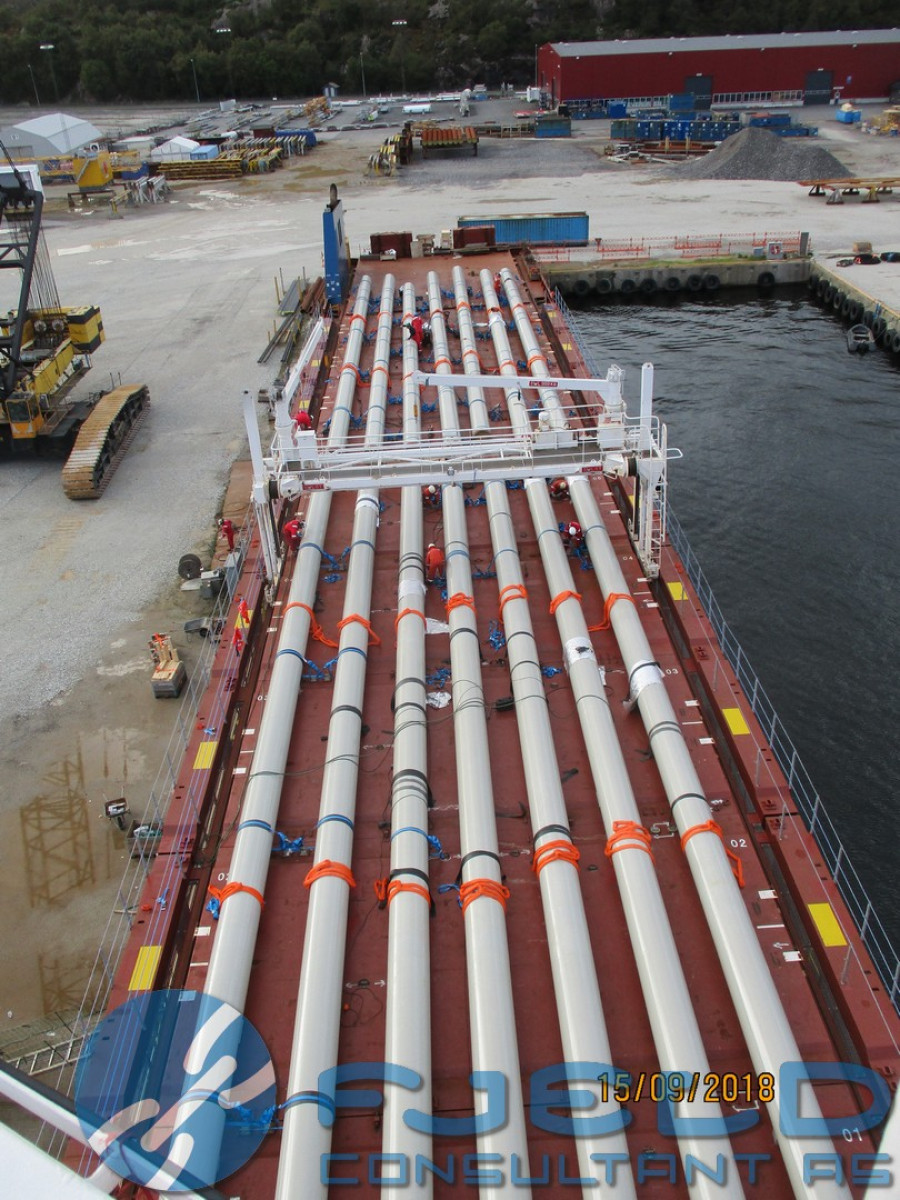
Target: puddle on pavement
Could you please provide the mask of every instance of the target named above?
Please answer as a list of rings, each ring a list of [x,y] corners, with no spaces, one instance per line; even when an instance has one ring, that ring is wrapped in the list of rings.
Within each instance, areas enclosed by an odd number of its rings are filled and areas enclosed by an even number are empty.
[[[0,1048],[14,1038],[15,1029],[46,1014],[71,1013],[80,1009],[102,931],[114,904],[129,852],[125,833],[105,815],[105,801],[125,797],[143,805],[158,764],[146,760],[147,731],[133,728],[102,729],[65,735],[72,749],[29,785],[23,772],[15,785],[19,795],[0,812],[0,912]]]

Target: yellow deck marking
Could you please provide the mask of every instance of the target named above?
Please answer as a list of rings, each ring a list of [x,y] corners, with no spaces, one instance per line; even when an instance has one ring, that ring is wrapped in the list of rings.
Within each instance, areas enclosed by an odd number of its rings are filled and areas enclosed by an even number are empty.
[[[193,766],[194,770],[208,769],[212,764],[218,743],[217,741],[207,741],[200,744]]]
[[[683,584],[679,581],[668,581],[667,586],[674,601],[682,601],[686,599],[686,592]]]
[[[823,944],[827,947],[835,947],[848,945],[830,903],[823,902],[808,904],[808,909],[814,921]]]
[[[161,953],[161,945],[140,947],[128,987],[128,991],[144,991],[151,988],[155,977]]]
[[[735,735],[748,735],[750,731],[745,719],[740,709],[736,708],[726,708],[722,710],[723,714],[729,727],[730,732]]]

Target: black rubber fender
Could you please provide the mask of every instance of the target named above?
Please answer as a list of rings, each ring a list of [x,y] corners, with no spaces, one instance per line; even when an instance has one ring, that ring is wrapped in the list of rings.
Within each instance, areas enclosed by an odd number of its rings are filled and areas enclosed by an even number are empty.
[[[626,278],[621,281],[619,289],[622,294],[631,294],[635,292],[637,288],[637,284],[633,278]]]
[[[758,287],[766,289],[773,287],[776,281],[773,273],[769,271],[765,271],[760,274],[757,280]]]
[[[710,273],[704,276],[703,281],[704,290],[710,292],[718,290],[721,285],[719,277],[712,273]]]
[[[702,290],[703,286],[703,277],[698,275],[691,275],[687,277],[686,285],[688,290],[694,292],[698,292]]]
[[[849,317],[852,304],[854,303],[848,295],[844,295],[841,302],[840,309],[842,315]]]
[[[665,280],[664,289],[668,292],[673,294],[681,290],[682,284],[680,278],[676,276],[670,276]]]
[[[816,287],[816,291],[819,298],[827,301],[827,294],[828,290],[831,286],[826,278],[820,277],[818,280]]]
[[[865,308],[862,315],[862,321],[866,326],[867,328],[872,329],[874,324],[875,317],[873,311]]]
[[[834,287],[830,303],[834,311],[840,312],[842,305],[847,296],[838,288]]]
[[[852,323],[857,323],[862,315],[863,311],[863,305],[858,301],[850,299],[846,314]]]
[[[644,295],[648,296],[654,294],[657,290],[658,286],[656,281],[651,275],[643,279],[639,285],[639,291]]]
[[[900,328],[898,328],[893,330],[890,334],[889,342],[890,348],[894,353],[900,354]],[[888,339],[886,335],[886,342]]]
[[[180,559],[178,565],[178,576],[184,580],[190,580],[197,579],[201,576],[202,566],[200,558],[195,554],[185,554]]]
[[[598,279],[596,283],[596,290],[599,294],[603,295],[611,293],[613,290],[613,282],[611,278],[605,276]]]
[[[876,339],[881,338],[887,328],[886,320],[883,317],[879,316],[873,318],[872,331]]]
[[[585,298],[590,292],[591,288],[589,282],[582,277],[575,279],[572,285],[572,291],[575,296],[581,298]]]

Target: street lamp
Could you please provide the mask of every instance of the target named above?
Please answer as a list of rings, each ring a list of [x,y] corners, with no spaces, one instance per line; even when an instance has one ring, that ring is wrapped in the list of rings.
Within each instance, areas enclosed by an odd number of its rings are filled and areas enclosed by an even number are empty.
[[[32,65],[28,62],[27,66],[31,77],[37,105],[40,106],[40,98]]]
[[[362,51],[360,51],[359,57],[361,70],[362,88],[363,98],[366,99],[366,86]]]
[[[406,95],[405,66],[405,44],[401,40],[401,77],[403,94]],[[406,19],[396,19],[392,21],[392,26],[398,28],[400,37],[402,38],[403,32],[407,25]]]
[[[200,103],[200,95],[194,59],[190,57],[190,62],[192,69],[193,79],[195,87],[195,93],[197,102]]]
[[[53,84],[55,98],[57,103],[59,102],[59,96],[57,83],[53,61],[53,52],[55,48],[55,44],[49,43],[40,44],[40,51],[51,52],[49,57],[51,76]]]
[[[234,98],[234,87],[232,75],[232,69],[230,57],[230,44],[226,52],[226,64],[228,79],[230,98]],[[231,27],[227,26],[217,26],[215,30],[215,34],[230,35],[232,32]]]

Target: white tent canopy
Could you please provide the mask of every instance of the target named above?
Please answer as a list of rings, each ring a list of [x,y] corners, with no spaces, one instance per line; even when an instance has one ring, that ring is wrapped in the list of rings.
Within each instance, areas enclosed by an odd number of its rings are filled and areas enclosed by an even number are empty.
[[[103,135],[98,128],[85,120],[62,113],[52,113],[0,129],[0,139],[14,158],[40,158],[71,155],[89,144],[100,141]]]
[[[191,156],[191,151],[197,148],[200,143],[192,139],[180,135],[172,138],[162,144],[150,153],[149,158],[154,162],[166,161],[170,162],[177,161],[189,160]]]

